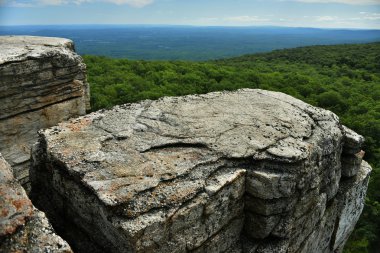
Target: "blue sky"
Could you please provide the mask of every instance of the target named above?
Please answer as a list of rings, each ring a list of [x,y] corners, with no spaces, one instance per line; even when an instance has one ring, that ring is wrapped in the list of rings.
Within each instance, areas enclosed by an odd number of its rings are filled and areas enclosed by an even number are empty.
[[[380,29],[380,0],[0,0],[0,25],[31,25],[76,24],[154,24],[220,26],[261,26],[266,25],[304,27],[349,28],[371,28]]]

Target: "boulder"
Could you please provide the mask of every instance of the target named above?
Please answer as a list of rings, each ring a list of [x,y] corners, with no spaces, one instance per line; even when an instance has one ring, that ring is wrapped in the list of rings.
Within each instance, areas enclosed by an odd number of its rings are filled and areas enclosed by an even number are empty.
[[[50,127],[62,121],[85,114],[90,109],[89,98],[89,86],[86,80],[85,66],[80,56],[75,53],[73,42],[67,39],[24,36],[0,36],[0,118],[0,151],[14,169],[15,176],[27,189],[29,180],[28,175],[31,145],[37,140],[37,131],[42,128]]]
[[[31,177],[33,186],[32,199],[43,209],[79,253],[91,249],[110,252],[330,252],[340,251],[357,221],[362,210],[370,172],[370,166],[356,158],[364,138],[341,125],[336,115],[329,111],[314,107],[285,94],[260,90],[243,89],[233,92],[219,92],[181,97],[168,97],[157,100],[117,106],[112,109],[92,113],[39,132],[39,139],[33,150]],[[345,169],[350,162],[354,169]]]

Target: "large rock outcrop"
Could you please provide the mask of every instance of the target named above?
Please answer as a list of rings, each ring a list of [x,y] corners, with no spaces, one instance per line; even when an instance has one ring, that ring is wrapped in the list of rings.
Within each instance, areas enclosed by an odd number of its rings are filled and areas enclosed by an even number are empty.
[[[70,118],[84,115],[89,108],[89,89],[86,81],[85,66],[80,56],[75,53],[72,41],[66,39],[23,36],[0,36],[0,147],[0,151],[12,166],[16,177],[27,189],[30,153],[30,148],[37,138],[37,131],[43,128],[50,127]]]
[[[9,253],[23,252],[36,253],[54,252],[61,253],[72,253],[70,246],[63,239],[56,235],[44,213],[38,210],[33,206],[24,189],[13,176],[12,169],[0,153],[0,241],[0,252]]]
[[[361,213],[371,168],[362,159],[361,145],[363,138],[340,124],[338,117],[331,112],[311,106],[284,94],[259,90],[240,90],[235,92],[220,92],[203,95],[167,98],[115,107],[111,110],[93,113],[42,131],[33,152],[33,166],[31,172],[33,187],[32,195],[37,204],[45,209],[58,229],[65,233],[75,249],[85,252],[89,248],[114,252],[340,252]]]

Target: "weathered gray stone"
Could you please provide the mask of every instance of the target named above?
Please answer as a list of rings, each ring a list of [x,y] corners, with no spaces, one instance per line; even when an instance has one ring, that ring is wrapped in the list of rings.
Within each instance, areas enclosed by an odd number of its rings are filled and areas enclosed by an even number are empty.
[[[262,239],[268,237],[279,222],[281,220],[281,216],[277,215],[266,216],[255,214],[246,211],[245,216],[245,232],[248,237],[256,239]]]
[[[207,241],[200,247],[190,252],[199,253],[219,252],[223,252],[236,253],[241,252],[241,246],[235,242],[239,241],[240,233],[243,226],[243,218],[238,218],[233,220],[227,225],[218,233],[212,237]]]
[[[330,243],[332,240],[335,224],[333,221],[336,219],[337,211],[337,202],[335,199],[325,211],[323,216],[319,223],[314,228],[312,233],[302,242],[299,252],[331,252]]]
[[[347,155],[343,154],[341,159],[342,163],[342,176],[345,177],[352,177],[356,175],[360,169],[361,165],[364,155],[364,151],[361,151],[356,154],[352,155]]]
[[[346,127],[347,126],[342,126],[345,134],[344,141],[343,152],[347,154],[351,154],[354,155],[361,151],[361,147],[364,141],[364,137],[358,134],[352,130]]]
[[[94,245],[110,252],[306,252],[332,252],[339,249],[353,228],[343,222],[348,219],[353,227],[363,206],[369,170],[368,166],[366,177],[360,172],[347,183],[345,176],[342,180],[342,149],[353,137],[353,133],[343,129],[337,116],[328,111],[313,107],[282,93],[245,89],[234,92],[217,92],[204,95],[164,98],[158,100],[118,106],[108,111],[100,111],[58,125],[40,132],[40,139],[34,148],[31,175],[33,183],[33,198],[39,206],[44,207],[57,226],[64,227],[59,221],[60,217],[66,217],[90,239],[87,245]],[[81,248],[80,241],[72,241],[74,247]]]
[[[254,213],[266,216],[279,214],[288,212],[294,208],[297,201],[297,197],[289,198],[266,199],[257,198],[253,197],[249,194],[245,193],[245,210]]]
[[[0,252],[29,252],[34,253],[53,252],[68,253],[72,252],[70,246],[61,238],[55,234],[44,213],[34,208],[25,191],[21,185],[14,179],[11,167],[0,154],[0,241]]]
[[[344,245],[348,239],[349,236],[354,229],[356,222],[357,222],[364,207],[365,194],[367,189],[371,167],[364,161],[363,161],[360,169],[356,176],[350,179],[343,181],[341,184],[337,198],[338,204],[337,227],[334,227],[336,231],[334,237],[335,241],[334,245],[334,249],[336,249],[336,252],[342,252]]]
[[[24,225],[28,218],[32,215],[33,211],[33,206],[30,200],[26,195],[24,190],[19,183],[15,181],[13,176],[11,167],[0,154],[0,208],[0,237],[12,234],[16,231],[18,227]]]
[[[253,196],[258,198],[265,199],[273,199],[289,197],[295,194],[296,185],[295,176],[287,174],[283,172],[281,173],[277,173],[257,171],[250,171],[247,177],[247,192]]]
[[[274,252],[279,253],[284,253],[288,252],[289,243],[287,240],[275,239],[276,240],[272,240],[270,244],[268,245],[263,244],[259,245],[255,252],[258,253],[270,253]]]
[[[89,88],[85,74],[85,66],[81,57],[74,52],[74,46],[71,40],[56,38],[49,38],[26,36],[0,36],[0,129],[0,150],[13,168],[15,176],[23,185],[27,187],[30,152],[30,147],[37,139],[37,131],[43,128],[50,127],[62,121],[85,114],[90,109],[89,98]]]

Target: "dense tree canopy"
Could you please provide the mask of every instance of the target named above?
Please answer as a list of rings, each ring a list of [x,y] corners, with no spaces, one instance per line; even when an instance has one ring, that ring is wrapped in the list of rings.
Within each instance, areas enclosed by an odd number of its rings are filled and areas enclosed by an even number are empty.
[[[344,124],[365,136],[366,159],[370,162],[374,169],[371,179],[364,212],[346,248],[345,252],[375,252],[380,246],[380,179],[380,43],[357,45],[316,46],[274,51],[269,53],[242,56],[235,58],[204,62],[164,61],[133,61],[125,59],[112,59],[103,57],[89,56],[84,56],[88,69],[89,81],[91,85],[91,101],[93,109],[108,108],[116,104],[128,103],[146,99],[156,99],[163,96],[173,96],[223,90],[233,90],[241,88],[258,88],[283,92],[298,98],[311,104],[331,110],[339,116]]]

